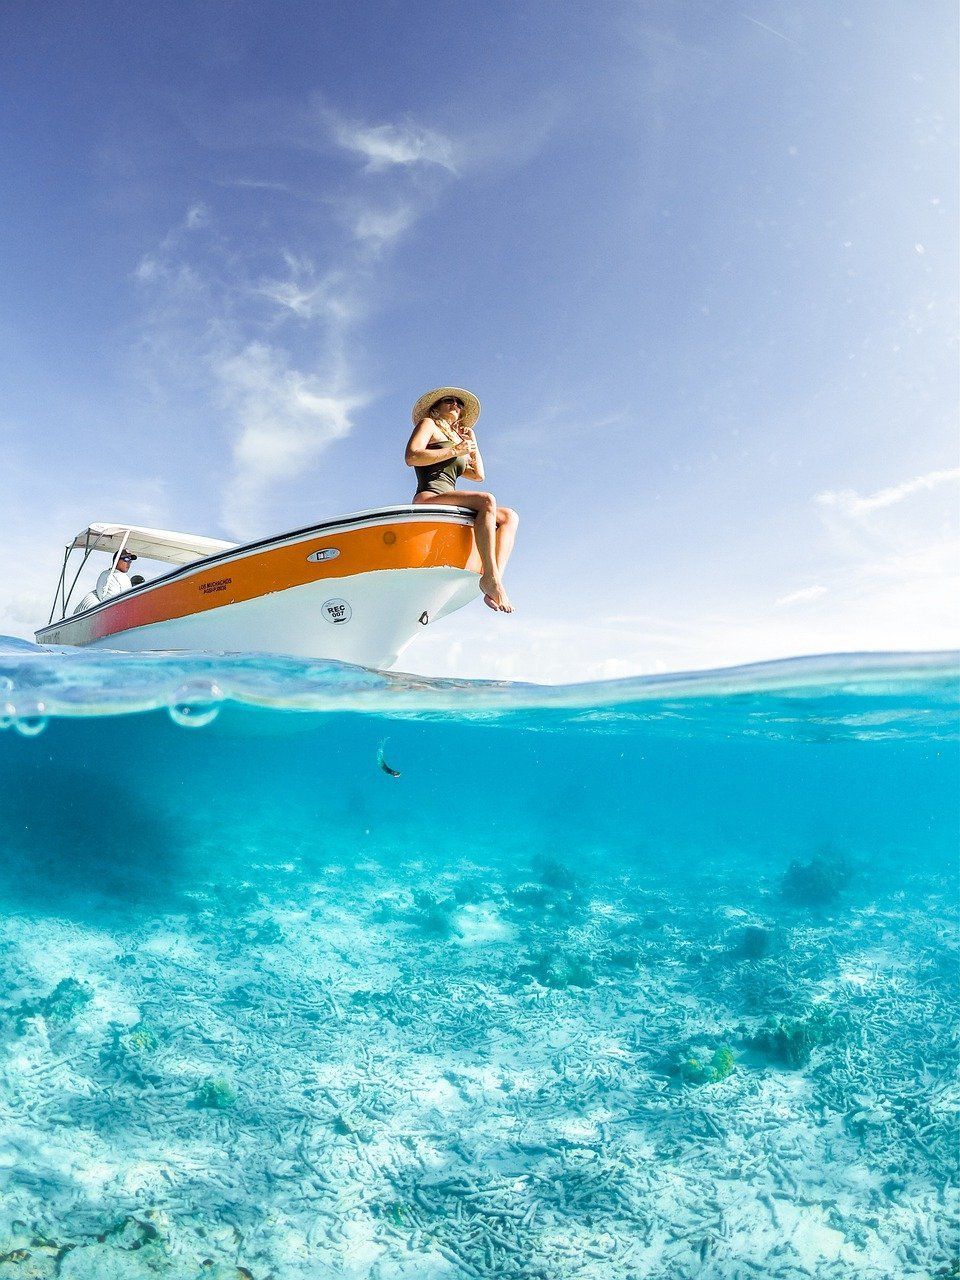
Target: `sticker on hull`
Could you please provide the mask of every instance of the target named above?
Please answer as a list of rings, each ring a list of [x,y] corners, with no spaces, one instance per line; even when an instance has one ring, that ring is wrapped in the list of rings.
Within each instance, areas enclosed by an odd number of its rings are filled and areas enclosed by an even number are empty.
[[[348,622],[352,616],[352,609],[348,602],[342,599],[331,599],[324,602],[321,608],[321,612],[328,621],[334,624],[342,624]]]

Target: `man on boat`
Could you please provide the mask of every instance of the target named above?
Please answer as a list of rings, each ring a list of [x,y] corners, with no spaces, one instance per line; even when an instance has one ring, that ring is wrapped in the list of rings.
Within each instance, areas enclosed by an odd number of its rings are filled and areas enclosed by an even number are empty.
[[[132,562],[138,557],[129,551],[125,550],[120,553],[115,566],[104,570],[98,577],[95,592],[99,600],[103,600],[119,594],[129,589],[132,584],[129,577],[129,570]]]

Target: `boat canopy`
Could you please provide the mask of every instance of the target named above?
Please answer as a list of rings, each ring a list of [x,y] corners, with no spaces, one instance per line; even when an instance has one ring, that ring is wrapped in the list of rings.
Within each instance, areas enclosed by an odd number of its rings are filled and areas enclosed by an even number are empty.
[[[167,563],[182,565],[232,549],[239,544],[191,534],[119,524],[93,523],[79,533],[71,545],[71,549],[94,550],[115,554],[122,547],[139,556]]]

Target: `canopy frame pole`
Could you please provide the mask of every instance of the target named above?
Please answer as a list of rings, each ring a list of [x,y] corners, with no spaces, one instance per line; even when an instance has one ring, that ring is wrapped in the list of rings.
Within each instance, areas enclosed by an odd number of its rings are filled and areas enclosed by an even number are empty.
[[[47,626],[52,623],[57,607],[58,601],[58,595],[63,601],[63,594],[65,583],[66,570],[67,564],[71,550],[71,544],[66,544],[61,571],[55,591]],[[65,613],[65,606],[62,611]]]
[[[111,563],[111,570],[115,570],[121,556],[131,535],[132,530],[127,528],[121,541],[117,551]]]
[[[98,547],[101,540],[105,535],[101,533],[97,537],[95,543],[90,547],[90,532],[88,528],[85,532],[84,555],[64,602],[62,618],[64,618],[78,580],[90,556]]]

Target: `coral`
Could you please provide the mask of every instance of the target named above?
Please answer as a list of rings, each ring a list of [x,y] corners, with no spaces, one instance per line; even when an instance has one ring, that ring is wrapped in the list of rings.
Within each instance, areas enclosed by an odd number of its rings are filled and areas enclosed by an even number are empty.
[[[363,1109],[341,1109],[335,1113],[331,1126],[335,1134],[342,1137],[355,1137],[359,1142],[371,1142],[375,1135],[375,1129],[371,1121],[369,1114],[365,1114]]]
[[[25,1034],[30,1020],[36,1017],[42,1017],[49,1028],[66,1026],[92,1001],[92,993],[88,987],[69,977],[59,982],[50,995],[33,1001],[24,1000],[7,1014],[12,1018],[17,1035]]]
[[[638,968],[643,957],[639,948],[625,945],[611,947],[607,954],[607,960],[609,964],[618,968],[633,969]]]
[[[466,878],[458,883],[454,890],[454,899],[460,905],[474,905],[487,900],[491,896],[487,887],[479,877],[475,876]]]
[[[160,1045],[159,1035],[145,1022],[141,1021],[134,1026],[125,1028],[114,1025],[112,1029],[112,1039],[100,1051],[100,1062],[104,1067],[111,1068],[142,1087],[149,1080],[158,1078],[150,1068],[150,1059]]]
[[[244,942],[264,946],[275,945],[284,941],[284,934],[282,929],[276,921],[270,919],[262,920],[249,920],[241,927],[241,936]]]
[[[523,906],[545,908],[551,897],[549,890],[544,885],[533,882],[524,882],[516,887],[512,893],[513,901]]]
[[[546,857],[539,863],[540,881],[544,886],[552,889],[566,891],[573,891],[579,887],[579,877],[564,864],[550,857]]]
[[[709,1072],[700,1059],[692,1056],[680,1062],[679,1071],[681,1078],[685,1083],[696,1084],[706,1083],[709,1078]]]
[[[823,906],[835,900],[851,880],[852,870],[844,857],[829,850],[820,850],[808,863],[792,862],[781,882],[781,890],[784,897],[800,905]]]
[[[634,919],[613,925],[603,950],[603,958],[605,965],[616,968],[636,970],[642,965],[654,967],[661,962],[663,954],[655,939],[651,938],[643,923]]]
[[[586,904],[582,894],[576,887],[562,887],[548,883],[531,881],[522,883],[515,888],[511,895],[515,904],[525,909],[535,909],[562,919],[572,920],[580,918],[584,912]]]
[[[226,1110],[231,1108],[236,1104],[237,1098],[235,1091],[228,1081],[222,1077],[208,1077],[198,1088],[193,1100],[193,1105],[197,1108],[205,1109]]]
[[[729,1047],[724,1045],[714,1053],[711,1065],[716,1080],[722,1080],[732,1073],[735,1063],[734,1055]]]
[[[520,883],[511,891],[511,896],[516,906],[528,910],[537,910],[560,919],[575,920],[583,916],[588,903],[582,889],[582,879],[564,864],[551,857],[542,856],[534,864],[535,878]]]
[[[731,1074],[735,1065],[734,1055],[728,1046],[722,1045],[713,1052],[708,1060],[705,1053],[696,1057],[696,1051],[681,1056],[678,1067],[681,1079],[686,1083],[693,1085],[702,1085],[721,1081]]]
[[[772,941],[772,933],[769,929],[755,925],[748,925],[742,930],[735,952],[744,959],[757,960],[764,958],[770,953]]]
[[[2,1232],[3,1249],[0,1253],[0,1280],[83,1280],[144,1280],[148,1277],[165,1276],[196,1280],[254,1280],[253,1272],[241,1264],[219,1262],[209,1258],[179,1265],[172,1261],[167,1244],[171,1223],[162,1211],[147,1210],[118,1220],[93,1237],[53,1240],[28,1229],[25,1223],[15,1221],[13,1233]]]
[[[121,1045],[128,1053],[142,1055],[151,1053],[158,1047],[159,1041],[156,1035],[147,1024],[142,1021],[119,1037]]]
[[[834,1041],[840,1036],[844,1028],[844,1021],[823,1005],[816,1005],[806,1016],[769,1019],[750,1040],[751,1047],[769,1057],[774,1061],[795,1070],[807,1065],[815,1048]]]
[[[147,1270],[148,1260],[141,1252],[114,1248],[111,1243],[101,1242],[81,1245],[65,1254],[57,1272],[58,1280],[141,1280],[146,1275],[150,1275],[153,1269]]]
[[[579,952],[566,952],[558,948],[553,948],[541,952],[533,956],[530,962],[521,967],[520,972],[529,975],[542,985],[555,989],[565,989],[572,986],[584,988],[595,986],[596,980],[590,958]]]
[[[4,1232],[4,1246],[13,1245],[0,1252],[0,1280],[15,1277],[19,1280],[52,1280],[58,1273],[58,1264],[64,1253],[64,1247],[27,1231],[24,1224],[17,1223],[24,1230],[13,1232],[13,1239]]]
[[[461,932],[452,917],[457,905],[453,898],[439,899],[429,892],[424,891],[414,894],[414,918],[424,932],[442,938],[461,937]]]
[[[791,971],[772,965],[750,965],[741,967],[736,977],[735,987],[744,1011],[754,1015],[766,1015],[771,1009],[790,1014],[802,1012],[804,1006],[798,992],[797,979]]]
[[[371,1211],[374,1217],[379,1218],[393,1228],[400,1230],[408,1228],[417,1213],[415,1207],[403,1201],[395,1200],[389,1200],[371,1204]]]

